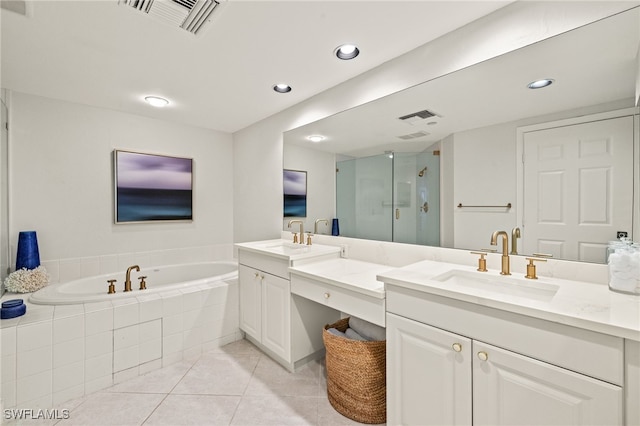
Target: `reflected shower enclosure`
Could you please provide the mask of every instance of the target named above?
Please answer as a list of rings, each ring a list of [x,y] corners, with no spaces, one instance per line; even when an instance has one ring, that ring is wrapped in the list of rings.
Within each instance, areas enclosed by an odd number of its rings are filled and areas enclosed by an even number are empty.
[[[419,153],[386,153],[382,155],[341,160],[337,161],[336,190],[336,209],[340,224],[341,235],[346,237],[436,246],[440,246],[440,175],[439,150],[436,145]]]
[[[193,159],[118,150],[114,150],[113,155],[115,190],[115,223],[149,222],[168,221],[193,221]]]
[[[306,217],[307,199],[307,174],[305,171],[287,170],[283,170],[283,178],[284,186],[283,190],[284,198],[284,217]]]

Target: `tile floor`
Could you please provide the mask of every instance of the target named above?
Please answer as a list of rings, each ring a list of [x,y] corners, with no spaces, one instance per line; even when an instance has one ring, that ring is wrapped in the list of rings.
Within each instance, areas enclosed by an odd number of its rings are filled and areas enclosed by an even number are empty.
[[[294,374],[290,373],[246,340],[240,340],[202,355],[197,359],[176,363],[65,404],[57,409],[69,409],[69,419],[50,421],[39,419],[24,421],[11,420],[4,423],[9,425],[36,424],[40,426],[57,425],[294,425],[355,425],[359,424],[337,413],[328,402],[326,395],[326,379],[323,361],[311,362],[303,366]]]

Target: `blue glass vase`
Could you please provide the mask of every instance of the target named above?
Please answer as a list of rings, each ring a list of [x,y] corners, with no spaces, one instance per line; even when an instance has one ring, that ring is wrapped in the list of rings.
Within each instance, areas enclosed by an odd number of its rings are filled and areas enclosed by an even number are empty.
[[[25,268],[30,270],[40,266],[39,252],[36,233],[35,231],[24,231],[19,233],[16,261],[16,270]]]
[[[335,236],[339,236],[339,223],[337,218],[334,218],[332,221],[332,235]]]

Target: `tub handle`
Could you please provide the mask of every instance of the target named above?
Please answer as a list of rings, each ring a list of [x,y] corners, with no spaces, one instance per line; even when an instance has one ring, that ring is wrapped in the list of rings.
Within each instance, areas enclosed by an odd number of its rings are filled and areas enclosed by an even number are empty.
[[[146,283],[145,278],[146,280],[147,276],[141,276],[137,278],[141,279],[140,280],[140,288],[138,289],[142,290],[146,289]]]
[[[118,280],[112,279],[111,280],[107,280],[107,281],[109,284],[108,290],[108,294],[111,294],[116,293],[115,286],[115,284],[114,283]]]

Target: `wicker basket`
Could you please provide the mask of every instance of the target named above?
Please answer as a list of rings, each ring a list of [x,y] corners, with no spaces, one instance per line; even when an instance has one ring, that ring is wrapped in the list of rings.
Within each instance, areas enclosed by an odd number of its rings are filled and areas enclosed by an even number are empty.
[[[348,339],[331,334],[327,330],[332,327],[344,332],[348,328],[349,318],[345,318],[335,323],[325,326],[323,332],[323,339],[326,349],[327,391],[329,403],[341,414],[353,420],[363,423],[378,424],[386,422],[386,341],[361,341]]]

